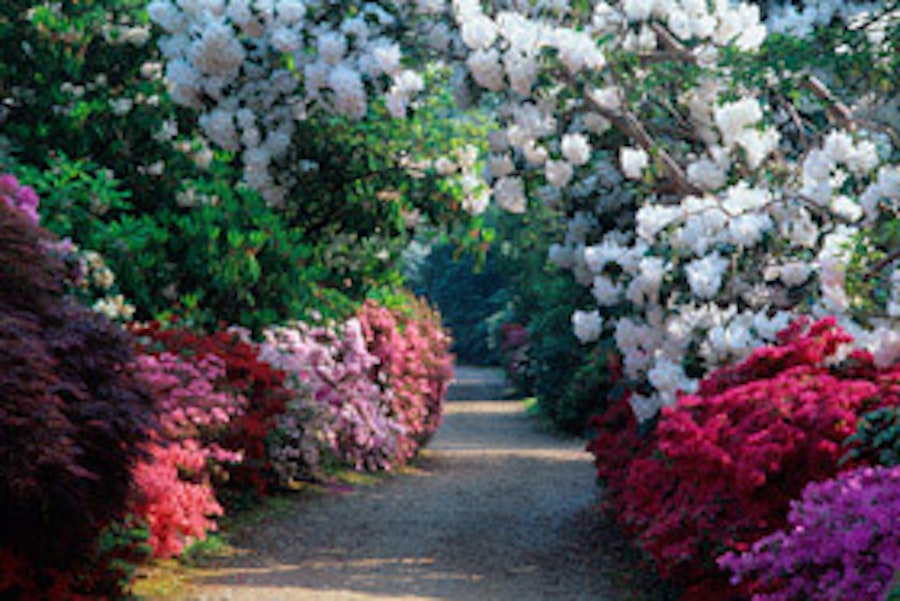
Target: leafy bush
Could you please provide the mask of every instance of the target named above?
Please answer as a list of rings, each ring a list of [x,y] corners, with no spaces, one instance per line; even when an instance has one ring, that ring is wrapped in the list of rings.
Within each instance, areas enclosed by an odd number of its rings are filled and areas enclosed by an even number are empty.
[[[895,404],[862,414],[859,419],[857,432],[848,438],[845,445],[852,446],[845,457],[846,460],[861,461],[879,464],[890,467],[900,464],[900,405]]]
[[[413,291],[423,296],[440,310],[443,323],[453,334],[453,352],[461,363],[477,365],[495,365],[501,362],[498,327],[495,322],[506,313],[510,299],[506,275],[500,269],[494,252],[488,252],[483,265],[478,265],[474,256],[467,254],[457,257],[455,247],[450,244],[442,244],[432,248],[409,284]]]
[[[53,243],[47,234],[19,212],[0,202],[0,356],[0,388],[4,400],[0,412],[0,453],[5,458],[0,467],[0,510],[4,525],[0,538],[4,556],[0,582],[12,587],[15,596],[29,587],[21,581],[23,575],[32,575],[31,586],[52,588],[64,596],[80,593],[73,570],[91,550],[101,530],[123,514],[131,481],[131,468],[140,455],[139,445],[147,439],[154,409],[153,399],[128,364],[133,352],[130,338],[103,318],[63,296],[65,272],[61,263],[46,253]],[[115,580],[106,583],[101,572],[99,595],[116,588]],[[17,578],[6,572],[26,566]]]
[[[846,372],[839,366],[827,367],[839,347],[853,340],[829,318],[810,325],[799,322],[780,334],[781,346],[761,348],[736,367],[719,370],[702,381],[698,395],[682,395],[676,406],[664,410],[653,436],[640,439],[634,422],[624,424],[632,434],[618,434],[620,440],[631,441],[634,455],[623,470],[600,468],[600,474],[613,478],[615,489],[614,505],[621,523],[632,533],[666,577],[688,587],[689,594],[708,594],[714,590],[728,590],[714,568],[714,558],[730,550],[743,550],[762,535],[785,525],[788,505],[808,483],[836,475],[843,441],[856,430],[857,415],[882,404],[896,403],[896,370],[877,370],[865,354],[851,356]],[[592,443],[599,460],[609,461],[607,439]]]
[[[784,599],[806,599],[812,601],[836,599],[852,599],[860,601],[877,601],[884,599],[900,567],[900,539],[895,528],[900,521],[900,467],[857,468],[826,481],[810,483],[803,491],[801,499],[792,503],[788,519],[788,529],[771,534],[752,544],[751,550],[740,554],[728,553],[719,559],[719,564],[734,574],[733,583],[747,582],[755,601],[774,601]]]

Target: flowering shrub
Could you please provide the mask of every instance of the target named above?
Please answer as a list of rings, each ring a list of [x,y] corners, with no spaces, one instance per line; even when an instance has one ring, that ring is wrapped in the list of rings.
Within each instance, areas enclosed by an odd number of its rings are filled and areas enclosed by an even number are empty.
[[[652,439],[635,439],[635,423],[625,423],[626,431],[615,436],[636,451],[624,470],[604,464],[599,467],[600,476],[612,477],[616,486],[612,502],[624,527],[635,535],[641,547],[653,558],[665,576],[687,586],[695,595],[719,586],[712,560],[728,550],[742,550],[763,534],[784,526],[790,500],[797,497],[807,483],[836,475],[843,441],[856,430],[857,416],[864,411],[896,400],[896,370],[876,371],[876,377],[858,378],[859,369],[852,366],[848,375],[839,366],[827,367],[835,359],[838,348],[852,340],[829,318],[811,325],[796,323],[781,334],[782,346],[759,349],[737,367],[720,370],[702,381],[697,395],[683,395],[675,407],[664,410]],[[598,439],[591,444],[599,459],[612,460],[609,438]]]
[[[270,457],[280,477],[285,481],[302,477],[319,476],[330,463],[344,464],[359,469],[389,469],[397,455],[398,438],[404,433],[403,427],[391,415],[390,395],[368,376],[378,360],[367,348],[359,320],[354,317],[339,327],[312,326],[300,322],[290,325],[266,329],[259,357],[287,374],[286,384],[294,394],[285,413],[277,418],[277,425],[270,448]]]
[[[453,371],[452,365],[453,357],[449,352],[450,338],[442,329],[439,318],[424,301],[409,298],[407,307],[391,310],[370,300],[365,303],[357,315],[370,352],[379,360],[373,367],[373,379],[382,385],[390,401],[392,418],[403,427],[399,437],[396,461],[402,463],[412,458],[416,451],[436,432],[442,417],[442,406]]]
[[[203,538],[208,530],[216,529],[211,517],[224,513],[213,490],[213,472],[220,464],[240,462],[241,453],[223,449],[218,442],[218,436],[235,416],[242,413],[246,398],[222,388],[225,377],[225,365],[221,358],[212,354],[186,359],[164,351],[156,355],[141,355],[137,360],[141,375],[159,399],[159,433],[146,447],[150,457],[136,466],[134,472],[136,491],[132,509],[135,515],[148,522],[154,557],[166,557],[179,554],[187,537]]]
[[[216,144],[241,153],[253,186],[275,199],[298,177],[295,161],[281,161],[296,124],[323,112],[363,119],[380,97],[395,117],[404,116],[421,87],[400,84],[419,80],[401,68],[400,56],[426,58],[436,53],[459,68],[456,96],[471,101],[485,96],[500,127],[489,138],[486,177],[497,205],[516,214],[535,204],[550,206],[569,227],[548,256],[594,294],[594,306],[577,314],[574,325],[584,341],[613,334],[628,377],[646,384],[629,400],[641,421],[674,404],[680,391],[694,391],[704,373],[749,355],[798,314],[835,314],[888,365],[900,352],[892,321],[898,319],[894,278],[878,276],[861,287],[874,295],[853,294],[853,262],[887,275],[896,270],[897,169],[895,91],[897,20],[890,7],[870,5],[758,5],[739,2],[614,2],[519,7],[463,0],[381,8],[368,18],[344,2],[323,14],[321,6],[299,13],[294,2],[262,7],[241,2],[189,12],[169,0],[156,0],[150,14],[164,31],[162,45],[178,101],[198,109],[201,127]],[[871,307],[881,321],[859,311],[860,296],[877,298]],[[297,79],[280,68],[286,54],[296,66]],[[207,60],[222,51],[228,60]],[[855,104],[844,96],[867,98]]]
[[[204,447],[195,438],[148,445],[149,459],[138,463],[133,472],[136,491],[136,498],[131,504],[131,512],[147,523],[150,533],[149,542],[154,557],[170,557],[180,555],[189,539],[204,539],[209,531],[214,531],[218,527],[213,517],[223,515],[224,511],[217,499],[210,478],[209,467],[212,461],[222,459],[208,447]]]
[[[719,564],[732,572],[734,584],[748,581],[755,601],[773,601],[785,599],[806,599],[812,601],[836,599],[852,599],[862,601],[878,601],[884,598],[900,567],[900,536],[895,529],[900,517],[900,467],[879,467],[859,468],[823,482],[811,483],[805,488],[799,501],[792,502],[786,530],[775,532],[754,543],[749,551],[740,554],[728,553],[719,559]]]
[[[292,397],[285,387],[285,374],[259,358],[260,346],[249,341],[240,332],[222,330],[209,334],[198,334],[187,329],[174,327],[164,329],[156,322],[133,327],[132,332],[150,341],[151,348],[161,348],[171,353],[187,354],[196,359],[208,357],[215,361],[220,359],[224,365],[224,377],[229,391],[240,394],[246,401],[240,412],[233,412],[224,431],[216,437],[227,448],[241,450],[243,461],[230,467],[228,486],[237,490],[250,487],[255,494],[262,495],[275,479],[274,469],[268,457],[267,440],[271,431],[275,429],[278,417],[285,412],[287,401]]]
[[[40,219],[37,211],[39,204],[39,198],[35,192],[31,187],[21,185],[15,176],[8,174],[0,175],[0,197],[8,207],[17,210],[28,218],[33,224],[38,225]]]
[[[22,597],[32,589],[37,598],[108,594],[117,590],[116,578],[99,567],[94,575],[77,575],[81,560],[94,552],[99,531],[123,514],[131,480],[130,471],[148,434],[154,409],[152,397],[128,364],[133,352],[130,339],[104,319],[64,297],[64,268],[44,250],[52,244],[48,235],[35,226],[33,218],[0,201],[0,388],[3,400],[0,415],[0,515],[4,515],[0,541],[0,595]]]

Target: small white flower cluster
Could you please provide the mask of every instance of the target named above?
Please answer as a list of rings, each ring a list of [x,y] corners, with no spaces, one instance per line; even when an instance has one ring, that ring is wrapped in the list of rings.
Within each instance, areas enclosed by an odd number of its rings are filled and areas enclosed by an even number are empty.
[[[344,16],[327,3],[296,0],[152,0],[147,8],[152,21],[165,30],[159,44],[166,61],[166,75],[175,101],[201,110],[199,122],[204,134],[217,146],[240,153],[244,167],[244,181],[273,205],[280,205],[297,178],[293,170],[275,167],[289,153],[298,120],[306,119],[312,110],[324,110],[359,119],[367,114],[370,92],[381,95],[389,112],[396,117],[404,117],[411,101],[424,87],[422,76],[403,67],[401,46],[387,34],[398,18],[375,3],[366,3],[351,16]],[[285,68],[285,55],[294,63],[291,71]]]

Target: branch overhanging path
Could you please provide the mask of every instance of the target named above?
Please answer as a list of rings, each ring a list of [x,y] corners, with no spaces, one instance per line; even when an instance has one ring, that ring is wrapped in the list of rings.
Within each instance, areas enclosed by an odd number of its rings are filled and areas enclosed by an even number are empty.
[[[577,599],[610,600],[641,598],[620,573],[621,561],[595,541],[597,489],[593,486],[593,466],[582,441],[560,439],[541,431],[533,419],[527,416],[520,400],[501,400],[504,384],[499,370],[460,367],[446,407],[444,423],[415,469],[375,486],[300,501],[288,512],[242,533],[234,543],[244,551],[196,579],[191,599],[218,600],[305,600],[434,599],[494,601],[540,599]]]

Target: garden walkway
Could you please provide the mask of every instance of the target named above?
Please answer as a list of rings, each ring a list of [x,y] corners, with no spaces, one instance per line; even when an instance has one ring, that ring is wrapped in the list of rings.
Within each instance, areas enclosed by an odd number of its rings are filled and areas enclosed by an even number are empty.
[[[614,554],[598,551],[596,520],[589,508],[596,499],[591,462],[580,441],[563,440],[544,433],[524,411],[521,401],[502,400],[503,378],[496,370],[460,367],[447,404],[445,422],[415,468],[374,486],[318,496],[292,506],[290,511],[239,534],[235,544],[243,553],[224,562],[201,578],[191,600],[308,600],[433,599],[492,601],[542,599],[630,600],[640,598],[631,592]]]

